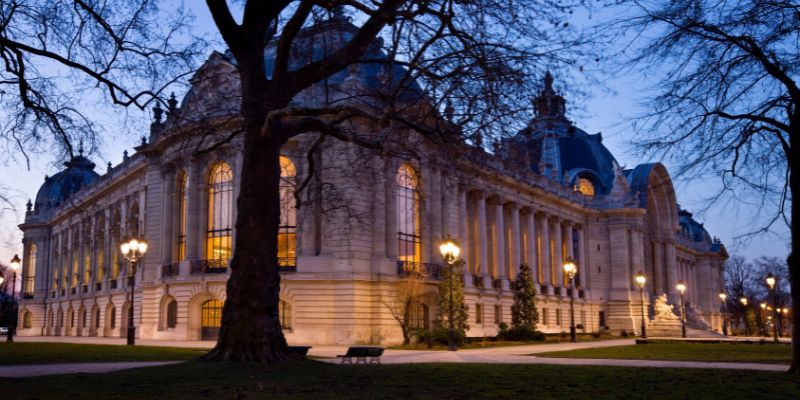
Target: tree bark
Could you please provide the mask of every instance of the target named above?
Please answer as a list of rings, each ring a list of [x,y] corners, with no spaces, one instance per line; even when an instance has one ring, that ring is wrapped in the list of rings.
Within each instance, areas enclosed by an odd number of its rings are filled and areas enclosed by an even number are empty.
[[[289,102],[277,86],[269,84],[265,79],[259,50],[251,61],[239,59],[242,88],[242,106],[241,111],[244,127],[243,159],[240,174],[240,193],[238,197],[234,256],[230,263],[231,273],[226,286],[227,297],[223,308],[221,329],[217,344],[203,359],[212,360],[274,362],[297,357],[288,351],[279,318],[280,275],[277,256],[277,241],[280,218],[280,153],[282,141],[278,135],[262,135],[262,127],[269,111],[285,107]]]
[[[800,174],[797,169],[800,158],[800,127],[793,124],[793,134],[790,134],[790,152],[788,156],[790,189],[789,194],[791,198],[791,218],[790,222],[791,238],[791,251],[787,260],[791,287],[792,309],[792,361],[789,372],[800,375],[800,325],[797,321],[800,321],[800,291],[800,233],[797,225],[800,221],[800,200],[798,196],[800,192]]]

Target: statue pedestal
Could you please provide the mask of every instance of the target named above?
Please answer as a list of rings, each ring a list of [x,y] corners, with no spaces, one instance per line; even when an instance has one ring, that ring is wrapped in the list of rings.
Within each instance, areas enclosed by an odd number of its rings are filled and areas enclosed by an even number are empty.
[[[649,322],[647,329],[647,333],[648,337],[681,337],[681,322],[678,320],[654,320]]]

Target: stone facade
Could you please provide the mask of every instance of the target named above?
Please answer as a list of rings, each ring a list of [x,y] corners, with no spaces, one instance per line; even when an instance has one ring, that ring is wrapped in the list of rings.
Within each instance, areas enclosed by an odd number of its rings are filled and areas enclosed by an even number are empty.
[[[639,332],[640,296],[632,277],[640,270],[648,276],[645,303],[665,292],[675,304],[677,280],[687,282],[686,298],[716,330],[722,324],[716,295],[722,287],[722,267],[727,256],[724,247],[678,206],[668,172],[661,164],[646,164],[622,171],[597,135],[589,135],[573,126],[565,116],[564,99],[553,90],[550,76],[534,102],[536,114],[527,129],[499,143],[492,154],[464,143],[459,157],[451,157],[420,137],[417,155],[379,154],[331,139],[313,155],[318,171],[297,207],[291,190],[286,191],[281,255],[281,317],[289,343],[302,344],[398,343],[403,337],[388,307],[407,266],[419,266],[430,272],[420,326],[429,326],[436,317],[436,271],[442,266],[436,243],[445,236],[455,237],[462,245],[464,292],[470,313],[468,336],[495,336],[500,322],[510,323],[511,285],[521,263],[531,264],[538,289],[539,329],[550,333],[568,331],[570,295],[575,298],[575,319],[585,333],[601,330]],[[99,176],[83,154],[68,162],[64,171],[46,180],[20,228],[24,231],[23,288],[18,335],[124,336],[127,323],[130,266],[116,250],[122,239],[134,236],[146,239],[150,247],[135,277],[134,320],[139,338],[190,340],[213,338],[225,290],[235,217],[242,144],[239,137],[209,152],[195,152],[207,138],[221,138],[236,128],[235,110],[237,87],[234,64],[225,56],[215,52],[197,74],[180,107],[173,101],[164,122],[158,109],[149,137],[132,155]],[[305,133],[284,145],[285,181],[289,190],[309,175],[306,153],[318,136]],[[347,70],[334,85],[333,96],[369,84],[362,71]],[[561,265],[568,256],[579,265],[574,290],[569,289]],[[303,92],[298,101],[311,105],[324,103],[319,86]]]

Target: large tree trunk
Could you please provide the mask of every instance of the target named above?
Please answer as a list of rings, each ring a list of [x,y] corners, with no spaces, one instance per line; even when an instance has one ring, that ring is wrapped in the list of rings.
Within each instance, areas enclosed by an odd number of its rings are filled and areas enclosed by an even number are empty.
[[[800,171],[798,171],[798,162],[800,162],[800,132],[796,129],[793,135],[790,135],[790,153],[788,159],[790,171],[789,181],[790,179],[791,215],[790,227],[791,233],[791,251],[787,261],[790,279],[792,304],[792,361],[789,373],[800,374],[800,322],[800,287],[800,233],[797,225],[800,221],[800,201],[798,197],[800,193]]]
[[[240,61],[240,73],[242,80],[242,112],[244,132],[243,160],[240,173],[240,192],[237,201],[237,213],[234,255],[230,264],[231,274],[226,286],[227,296],[223,309],[222,324],[217,344],[203,359],[212,360],[271,362],[280,361],[294,357],[288,350],[279,319],[279,306],[280,276],[277,255],[277,238],[280,219],[280,165],[279,160],[282,141],[273,135],[264,136],[261,132],[267,112],[283,107],[288,102],[284,96],[275,96],[276,90],[263,81],[263,70],[257,67],[249,71],[241,66],[248,65],[247,61]]]

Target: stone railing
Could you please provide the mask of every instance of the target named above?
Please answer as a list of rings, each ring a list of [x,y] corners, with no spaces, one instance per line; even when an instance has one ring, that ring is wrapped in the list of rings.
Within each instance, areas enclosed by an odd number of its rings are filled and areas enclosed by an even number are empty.
[[[172,263],[170,264],[165,264],[161,266],[161,277],[164,278],[173,277],[179,275],[179,264],[177,263]]]
[[[192,260],[190,263],[190,271],[192,274],[203,273],[224,273],[227,271],[228,263],[227,261],[219,260]]]
[[[441,265],[430,263],[419,263],[397,260],[397,267],[398,275],[402,277],[412,277],[416,275],[426,279],[441,280],[443,268]]]

